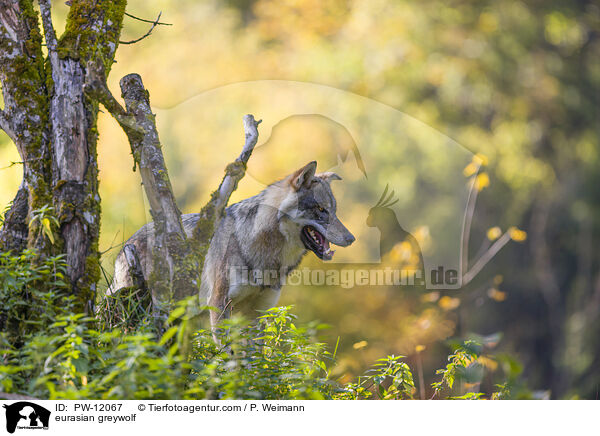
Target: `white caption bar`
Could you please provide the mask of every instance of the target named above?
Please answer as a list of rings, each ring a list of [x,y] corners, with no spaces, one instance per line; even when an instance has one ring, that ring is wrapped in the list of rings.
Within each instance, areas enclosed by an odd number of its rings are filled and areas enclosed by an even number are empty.
[[[600,410],[600,401],[396,401],[139,401],[0,401],[4,409],[0,419],[0,434],[31,435],[121,435],[136,434],[169,436],[175,432],[185,432],[180,434],[202,434],[210,432],[270,435],[319,434],[373,434],[380,431],[390,434],[408,433],[421,435],[436,434],[479,434],[494,435],[519,434],[588,434],[597,427],[597,420]]]

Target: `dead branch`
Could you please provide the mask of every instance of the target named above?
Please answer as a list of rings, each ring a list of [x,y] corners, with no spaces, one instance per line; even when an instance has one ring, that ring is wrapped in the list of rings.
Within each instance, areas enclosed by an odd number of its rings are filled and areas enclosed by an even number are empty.
[[[215,201],[215,219],[221,217],[223,210],[226,206],[232,193],[236,190],[239,182],[243,177],[245,173],[246,165],[250,157],[257,142],[259,136],[257,127],[263,120],[256,121],[253,115],[249,114],[244,116],[243,120],[245,136],[245,143],[240,155],[232,164],[228,165],[225,175],[218,189],[218,195]]]
[[[158,15],[156,20],[152,23],[152,25],[146,34],[134,40],[128,41],[119,41],[120,44],[133,44],[138,42],[144,39],[150,35],[156,26],[160,24],[165,25],[169,25],[171,24],[161,23],[159,21],[162,14],[162,10]],[[141,21],[145,21],[147,20],[142,20],[136,17],[135,18]]]
[[[143,133],[142,127],[138,126],[135,120],[135,117],[129,114],[116,99],[109,89],[106,83],[106,76],[103,63],[99,60],[88,62],[86,76],[84,86],[84,92],[90,97],[96,100],[103,105],[121,126],[123,129],[130,130],[139,133]]]
[[[473,216],[476,202],[478,194],[478,190],[476,186],[476,180],[478,172],[476,172],[472,177],[469,184],[469,192],[461,232],[460,260],[460,275],[464,277],[467,273],[469,262],[468,250]]]
[[[152,296],[156,316],[161,317],[172,298],[178,299],[198,292],[201,268],[216,223],[233,192],[244,175],[247,162],[258,140],[257,122],[251,114],[244,117],[245,144],[239,157],[227,167],[223,181],[201,213],[201,218],[193,231],[192,242],[187,237],[175,199],[164,159],[154,116],[151,110],[148,91],[144,88],[141,77],[137,74],[130,74],[122,78],[120,84],[125,104],[124,109],[107,88],[102,64],[88,65],[85,86],[86,94],[102,103],[120,124],[128,137],[135,164],[139,167],[142,180],[154,223],[154,234],[152,244],[152,272],[146,279],[152,283]],[[135,256],[125,246],[124,255],[132,273],[137,276],[138,284],[134,287],[142,289],[144,277],[142,268],[136,268]]]
[[[226,173],[218,189],[213,192],[210,199],[200,212],[200,217],[192,233],[194,244],[198,247],[199,259],[200,264],[203,264],[204,258],[208,250],[211,238],[227,204],[231,195],[235,190],[239,182],[245,175],[246,165],[257,142],[258,138],[258,126],[262,120],[256,121],[253,115],[249,114],[244,117],[243,121],[245,136],[245,142],[240,156],[226,167]]]
[[[462,285],[465,286],[472,281],[472,280],[489,262],[511,239],[510,230],[508,230],[499,238],[492,245],[475,263],[471,269],[463,275],[462,280]]]
[[[143,85],[141,77],[137,74],[129,74],[121,79],[120,84],[128,113],[134,116],[137,124],[143,133],[129,136],[133,154],[139,166],[146,194],[152,210],[153,217],[159,226],[164,224],[166,233],[176,233],[185,240],[185,235],[181,221],[181,213],[177,207],[161,148],[159,137],[155,122],[155,116],[151,110],[148,94]]]
[[[59,60],[57,51],[58,43],[52,21],[51,12],[51,5],[49,0],[38,0],[39,5],[42,18],[42,23],[51,65],[53,69],[59,69]]]
[[[130,143],[133,156],[139,168],[146,195],[149,202],[154,223],[154,246],[152,256],[152,273],[151,277],[155,314],[157,318],[162,316],[173,298],[177,299],[196,294],[199,290],[199,272],[201,265],[194,254],[194,249],[187,241],[181,218],[181,213],[177,206],[165,162],[155,122],[155,116],[150,109],[149,94],[143,85],[141,77],[137,74],[129,74],[121,79],[120,83],[127,113],[133,116],[141,132],[125,129]]]
[[[140,18],[132,14],[125,12],[125,15],[129,17],[142,22],[151,23],[155,23],[156,21],[149,20]],[[155,24],[159,24],[158,25],[172,26],[172,24],[168,23],[159,22]]]

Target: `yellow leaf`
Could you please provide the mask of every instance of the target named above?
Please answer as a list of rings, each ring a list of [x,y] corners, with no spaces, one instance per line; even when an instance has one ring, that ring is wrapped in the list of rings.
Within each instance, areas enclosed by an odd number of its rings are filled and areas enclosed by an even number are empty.
[[[473,162],[482,166],[487,166],[489,162],[488,157],[481,153],[476,153],[473,158]]]
[[[505,300],[506,298],[506,293],[495,288],[490,288],[487,293],[490,298],[496,301],[500,302]]]
[[[51,230],[50,225],[50,220],[47,218],[43,218],[42,220],[42,224],[45,229],[50,230]]]
[[[81,378],[82,385],[85,386],[87,385],[88,381],[86,376],[84,374]]]
[[[435,302],[439,299],[440,295],[440,293],[436,291],[432,292],[430,292],[422,295],[421,297],[421,301],[426,302],[431,302],[429,303]]]
[[[425,350],[426,348],[426,346],[424,345],[417,345],[415,348],[416,352],[419,353]]]
[[[496,226],[489,229],[488,228],[487,234],[487,238],[491,241],[493,241],[497,239],[502,233],[501,228]]]
[[[50,220],[47,218],[43,218],[41,222],[43,227],[44,232],[52,244],[54,244],[54,236],[51,227]]]
[[[465,177],[469,177],[476,173],[479,168],[480,167],[476,164],[472,162],[471,162],[464,168],[463,173]]]
[[[527,233],[526,232],[515,227],[510,227],[509,232],[511,239],[517,242],[521,242],[525,241],[527,237]]]
[[[503,276],[501,275],[496,275],[493,279],[494,284],[496,285],[500,285],[503,281]]]
[[[368,344],[368,342],[364,340],[353,344],[353,348],[356,350],[366,347]]]
[[[490,185],[490,181],[489,177],[487,173],[483,172],[483,173],[478,174],[475,181],[475,186],[478,191],[480,191],[486,187]]]
[[[460,299],[447,296],[443,296],[439,301],[438,304],[441,308],[448,311],[448,310],[452,310],[456,308],[460,305]]]
[[[488,357],[484,356],[480,356],[477,360],[482,366],[492,371],[492,372],[496,370],[498,366],[498,363],[494,360]]]

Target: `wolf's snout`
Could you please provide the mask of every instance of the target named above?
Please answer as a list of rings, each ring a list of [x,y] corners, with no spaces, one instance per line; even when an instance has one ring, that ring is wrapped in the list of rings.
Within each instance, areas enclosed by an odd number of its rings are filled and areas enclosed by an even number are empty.
[[[339,246],[344,247],[351,245],[355,240],[355,236],[346,229],[344,230],[346,230],[342,236],[341,234],[341,238],[339,238],[337,242],[335,241],[331,241],[335,244]]]
[[[333,217],[333,218],[327,228],[326,235],[327,239],[332,243],[338,246],[343,247],[349,246],[351,244],[355,241],[355,237],[352,234],[341,222],[337,217]]]

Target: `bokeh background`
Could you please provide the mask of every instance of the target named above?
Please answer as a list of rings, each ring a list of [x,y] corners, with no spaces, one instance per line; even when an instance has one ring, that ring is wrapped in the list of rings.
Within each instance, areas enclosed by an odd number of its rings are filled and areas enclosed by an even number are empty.
[[[353,247],[336,252],[336,263],[379,263],[380,232],[364,223],[387,183],[400,201],[392,207],[401,224],[419,238],[425,258],[446,265],[457,264],[461,221],[468,187],[463,169],[477,152],[486,158],[490,185],[479,193],[470,244],[471,265],[490,244],[489,228],[517,226],[528,234],[524,241],[509,243],[469,285],[457,290],[417,291],[406,288],[289,286],[280,303],[293,305],[301,321],[319,320],[330,327],[320,333],[333,350],[339,340],[334,375],[346,381],[386,354],[405,355],[410,366],[422,373],[426,386],[439,378],[434,371],[444,365],[451,343],[475,337],[494,358],[485,361],[486,375],[468,388],[491,392],[495,381],[508,377],[522,397],[598,399],[600,379],[600,274],[597,250],[600,227],[599,191],[600,7],[593,1],[481,1],[201,0],[131,0],[126,10],[137,16],[152,20],[162,10],[161,20],[173,26],[156,26],[151,36],[133,45],[121,45],[108,82],[115,95],[119,95],[118,79],[131,71],[141,74],[155,110],[169,170],[180,207],[185,212],[197,212],[222,178],[224,166],[235,158],[243,145],[242,116],[248,112],[264,120],[260,127],[261,139],[233,201],[255,194],[272,182],[316,158],[321,170],[335,170],[346,179],[334,185],[341,220],[359,237]],[[147,220],[147,210],[125,135],[111,117],[101,113],[99,155],[103,215],[101,241],[107,277],[120,244]],[[17,153],[7,137],[0,132],[0,208],[11,201],[22,176]],[[122,40],[132,40],[146,33],[150,25],[126,17]],[[58,30],[63,26],[68,6],[53,4]],[[310,254],[300,267],[320,268],[319,261]]]

